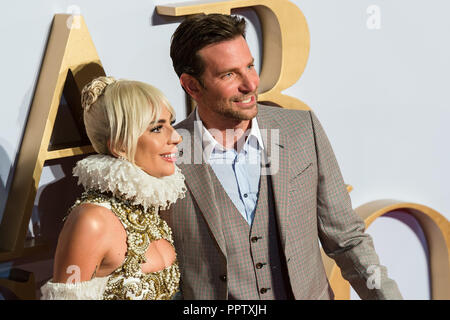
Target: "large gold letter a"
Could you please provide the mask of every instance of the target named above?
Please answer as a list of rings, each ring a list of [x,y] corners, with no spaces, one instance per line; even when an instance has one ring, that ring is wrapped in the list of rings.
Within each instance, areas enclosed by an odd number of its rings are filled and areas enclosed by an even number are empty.
[[[41,175],[42,169],[46,160],[59,158],[87,153],[93,151],[89,145],[53,150],[49,148],[49,144],[64,86],[68,77],[75,88],[74,97],[65,97],[78,102],[72,105],[75,118],[81,122],[81,112],[79,94],[84,85],[93,78],[105,74],[86,26],[82,17],[63,14],[57,14],[54,19],[46,51],[24,135],[18,156],[17,164],[0,228],[0,261],[8,261],[27,254],[28,251],[32,251],[39,248],[32,240],[29,244],[25,241],[26,233]]]

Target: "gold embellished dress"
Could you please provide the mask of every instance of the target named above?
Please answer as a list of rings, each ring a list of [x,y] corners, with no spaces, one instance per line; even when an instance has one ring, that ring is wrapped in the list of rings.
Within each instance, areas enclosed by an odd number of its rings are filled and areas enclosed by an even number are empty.
[[[151,242],[157,240],[164,239],[173,245],[172,232],[166,222],[159,217],[159,209],[166,209],[179,198],[183,197],[185,193],[184,178],[177,166],[174,174],[168,177],[156,178],[147,174],[139,168],[127,161],[103,155],[94,155],[79,161],[74,169],[74,175],[79,177],[79,184],[83,185],[86,190],[76,202],[72,208],[83,203],[90,203],[100,205],[109,209],[119,218],[127,234],[127,252],[123,264],[108,276],[94,278],[88,281],[73,283],[53,283],[50,279],[45,285],[41,287],[42,299],[98,299],[113,300],[117,299],[150,300],[172,299],[178,290],[180,274],[177,262],[157,272],[143,273],[140,265],[146,262],[145,254]]]

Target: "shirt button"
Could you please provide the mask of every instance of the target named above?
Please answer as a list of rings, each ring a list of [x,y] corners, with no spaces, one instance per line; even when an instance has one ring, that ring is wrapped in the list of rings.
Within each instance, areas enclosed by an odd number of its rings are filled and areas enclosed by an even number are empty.
[[[261,288],[260,291],[261,294],[264,294],[270,289],[266,288]]]
[[[257,263],[256,266],[257,269],[261,269],[263,267],[263,263]]]
[[[246,192],[243,196],[245,197],[243,198],[247,198],[248,196],[248,194]]]
[[[221,275],[220,278],[221,281],[226,282],[227,280],[227,276],[225,275]]]

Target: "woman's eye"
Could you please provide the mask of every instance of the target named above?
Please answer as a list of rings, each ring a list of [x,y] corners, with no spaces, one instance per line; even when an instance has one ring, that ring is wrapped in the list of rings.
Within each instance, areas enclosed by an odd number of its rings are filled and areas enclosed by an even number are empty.
[[[252,69],[254,66],[254,64],[252,64],[248,66],[248,69]]]
[[[150,132],[155,132],[157,133],[161,132],[162,126],[162,125],[155,127],[150,130]]]

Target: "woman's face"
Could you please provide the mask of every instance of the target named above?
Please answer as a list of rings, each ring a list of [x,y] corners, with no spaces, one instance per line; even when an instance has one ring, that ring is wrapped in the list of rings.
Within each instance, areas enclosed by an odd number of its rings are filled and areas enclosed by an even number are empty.
[[[148,129],[139,137],[136,150],[135,159],[135,163],[146,172],[150,175],[159,178],[173,174],[175,170],[176,155],[178,151],[176,145],[181,142],[181,137],[171,125],[171,115],[167,108],[163,106],[159,121],[155,123],[151,123]]]

